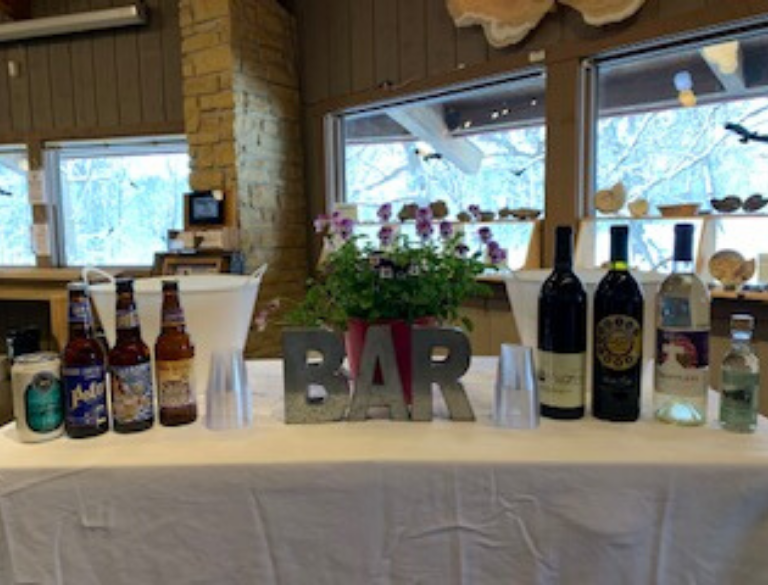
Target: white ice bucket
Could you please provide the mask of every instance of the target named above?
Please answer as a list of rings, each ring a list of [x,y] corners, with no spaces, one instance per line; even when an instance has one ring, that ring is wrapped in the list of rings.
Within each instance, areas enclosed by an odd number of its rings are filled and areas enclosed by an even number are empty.
[[[536,348],[538,340],[538,297],[542,284],[551,273],[550,268],[540,270],[524,270],[515,272],[505,278],[508,296],[513,312],[516,325],[523,345]],[[632,274],[641,286],[644,298],[643,341],[643,359],[645,363],[655,358],[655,305],[659,286],[665,278],[664,274],[653,272],[639,272],[633,271]],[[588,298],[587,378],[588,388],[591,384],[593,300],[595,292],[600,281],[606,274],[606,270],[590,269],[575,269],[576,273],[585,288]]]
[[[136,279],[134,283],[134,293],[143,339],[152,351],[161,327],[162,281],[172,279],[178,281],[181,302],[187,322],[187,329],[195,346],[195,376],[198,389],[204,388],[207,382],[212,352],[217,350],[244,349],[251,323],[260,285],[268,265],[263,265],[250,275],[216,274],[168,276]],[[115,343],[115,308],[116,300],[114,280],[109,276],[110,281],[89,285],[90,293],[100,317],[110,346]],[[106,274],[96,269],[87,268],[83,271],[86,282],[91,273]]]

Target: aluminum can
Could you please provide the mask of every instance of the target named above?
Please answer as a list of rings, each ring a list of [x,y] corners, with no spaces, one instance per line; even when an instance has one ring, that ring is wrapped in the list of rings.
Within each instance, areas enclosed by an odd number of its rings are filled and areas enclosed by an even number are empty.
[[[12,365],[12,390],[18,439],[23,442],[41,442],[60,436],[63,432],[64,407],[61,380],[61,363],[58,355],[50,352],[38,352],[19,356]]]

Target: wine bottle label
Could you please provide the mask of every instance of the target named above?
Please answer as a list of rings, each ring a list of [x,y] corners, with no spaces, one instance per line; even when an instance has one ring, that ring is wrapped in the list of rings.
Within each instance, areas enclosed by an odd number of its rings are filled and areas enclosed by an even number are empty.
[[[584,352],[565,354],[538,350],[538,373],[539,393],[541,403],[550,407],[563,408],[576,408],[584,406],[586,361]]]
[[[65,397],[65,417],[68,424],[72,426],[84,426],[95,427],[107,422],[107,413],[105,383],[105,370],[103,365],[93,365],[91,366],[68,366],[63,368],[62,375],[64,381]]]
[[[112,378],[112,405],[115,423],[126,424],[146,421],[152,419],[154,413],[151,369],[150,362],[128,366],[111,366]]]
[[[48,433],[60,427],[63,421],[63,405],[61,387],[59,380],[53,372],[40,372],[34,376],[24,392],[24,402],[27,426],[32,430],[39,433]]]
[[[699,398],[707,390],[709,375],[708,369],[709,363],[709,330],[688,331],[657,329],[655,381],[656,392]]]
[[[195,392],[193,370],[194,359],[185,359],[173,361],[157,360],[156,366],[158,385],[158,400],[161,408],[174,408],[185,407],[195,403]]]
[[[595,329],[595,355],[603,367],[617,371],[624,371],[632,368],[640,361],[642,350],[642,338],[641,325],[633,317],[626,315],[609,315],[599,321]]]
[[[131,329],[137,327],[139,324],[137,312],[133,309],[121,310],[116,312],[116,329]]]

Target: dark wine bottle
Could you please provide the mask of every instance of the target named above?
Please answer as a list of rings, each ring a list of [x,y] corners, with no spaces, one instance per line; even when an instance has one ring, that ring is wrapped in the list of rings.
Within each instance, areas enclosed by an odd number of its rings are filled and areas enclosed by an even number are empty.
[[[573,234],[570,226],[557,226],[556,231],[555,268],[541,288],[538,304],[538,376],[542,416],[559,419],[577,419],[584,416],[585,389],[587,297],[581,282],[572,269]]]
[[[628,269],[628,226],[612,226],[611,231],[611,246],[610,269],[597,288],[594,301],[594,325],[592,407],[593,415],[597,418],[610,421],[623,422],[636,421],[640,413],[640,402],[643,332],[643,300],[642,291]]]

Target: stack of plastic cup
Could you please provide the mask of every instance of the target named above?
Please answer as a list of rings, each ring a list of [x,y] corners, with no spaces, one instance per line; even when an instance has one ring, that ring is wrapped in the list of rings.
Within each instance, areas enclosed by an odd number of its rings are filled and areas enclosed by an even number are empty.
[[[212,430],[226,430],[246,428],[252,425],[253,419],[252,396],[249,385],[242,350],[232,348],[226,351],[216,351],[212,353],[211,364],[206,392],[206,406],[205,425]]]

